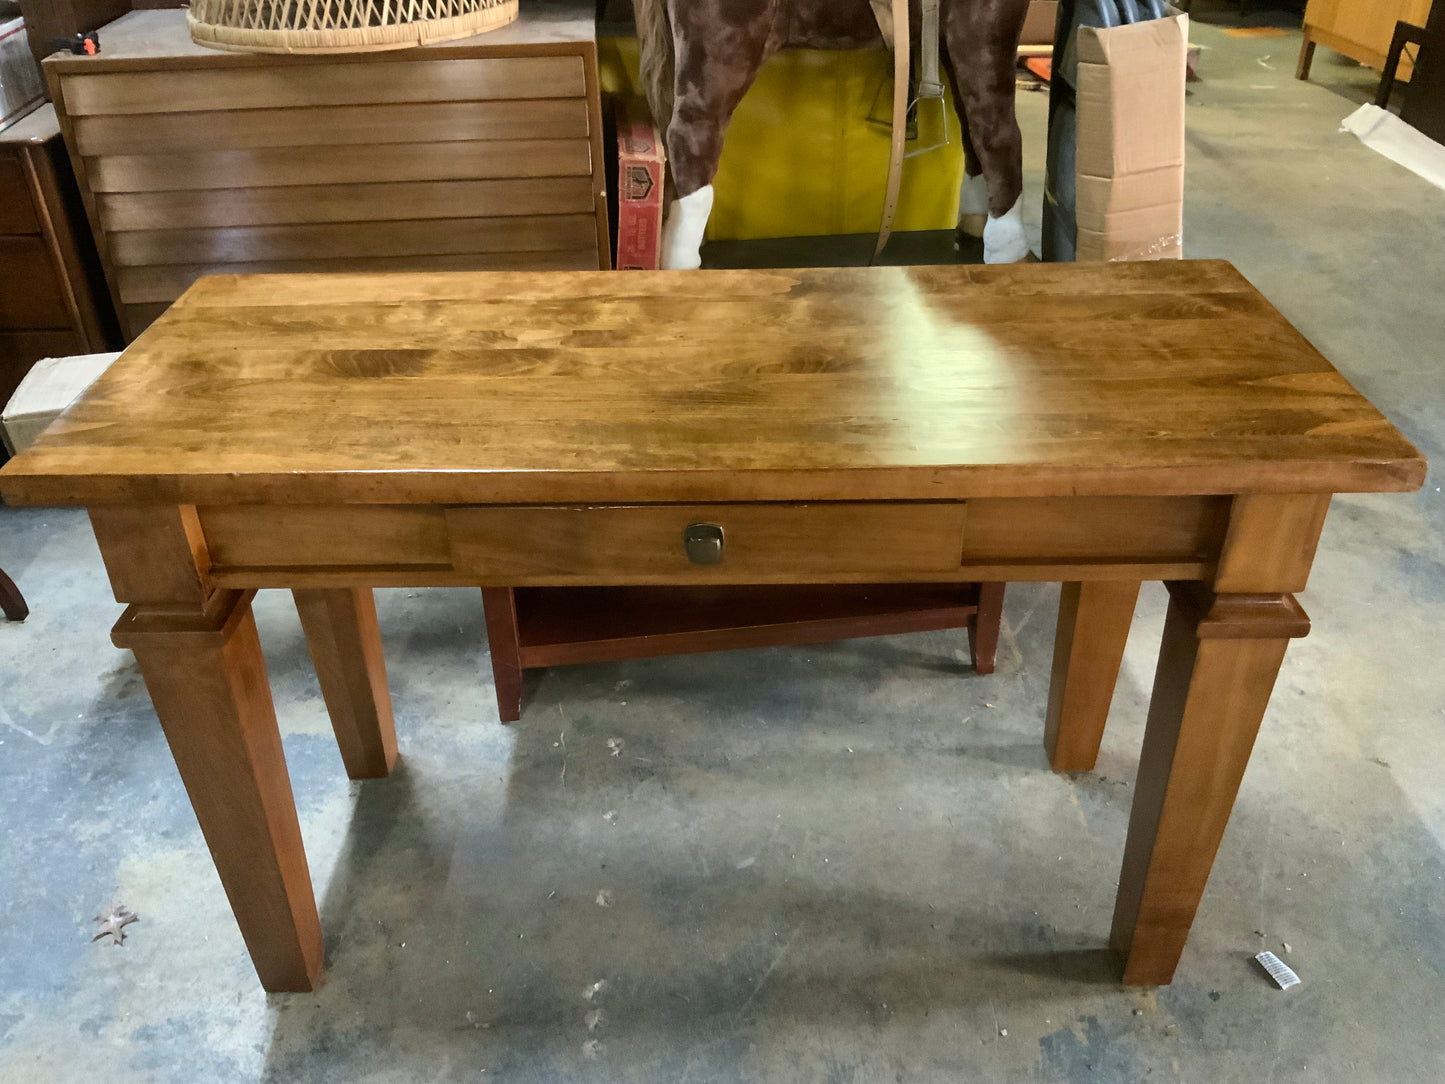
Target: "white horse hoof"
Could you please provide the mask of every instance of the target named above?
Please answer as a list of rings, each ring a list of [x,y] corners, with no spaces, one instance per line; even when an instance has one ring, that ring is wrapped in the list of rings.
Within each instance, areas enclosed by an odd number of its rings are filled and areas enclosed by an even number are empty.
[[[997,264],[1019,262],[1026,259],[1030,253],[1022,221],[1020,196],[1008,212],[998,218],[990,215],[983,231],[985,264]]]
[[[714,201],[714,188],[708,185],[687,196],[676,199],[669,209],[663,231],[661,265],[663,270],[695,270],[701,267],[700,250]]]

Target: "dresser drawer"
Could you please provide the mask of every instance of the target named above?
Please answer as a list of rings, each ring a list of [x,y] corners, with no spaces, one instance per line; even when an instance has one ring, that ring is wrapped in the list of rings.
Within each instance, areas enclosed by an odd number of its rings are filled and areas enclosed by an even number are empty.
[[[0,234],[31,234],[39,232],[40,227],[34,211],[32,194],[25,173],[24,166],[15,154],[0,151]]]
[[[588,214],[356,223],[332,223],[214,229],[129,231],[112,235],[110,252],[113,264],[122,267],[208,263],[291,261],[331,257],[374,258],[423,257],[497,253],[575,251],[596,243],[596,219]]]
[[[49,252],[41,238],[36,236],[0,237],[0,329],[34,329],[67,328],[71,327],[71,318],[62,287]]]
[[[415,143],[378,147],[291,147],[153,155],[112,155],[87,160],[88,181],[94,193],[211,191],[274,187],[307,187],[369,183],[399,183],[427,181],[589,176],[593,170],[590,143],[584,139],[527,139],[434,143]]]
[[[217,54],[210,64],[197,68],[95,73],[65,69],[60,76],[66,111],[72,116],[122,115],[424,102],[580,98],[587,94],[582,56],[384,60],[373,63],[349,63],[285,58],[268,64],[252,56],[238,62]]]
[[[818,504],[758,504],[543,507],[451,507],[445,512],[453,570],[486,583],[514,585],[528,584],[689,582],[744,583],[887,580],[954,573],[959,567],[965,516],[964,503],[838,503]],[[690,553],[686,538],[691,528],[699,536]]]
[[[303,108],[236,109],[202,112],[171,112],[76,117],[73,125],[78,152],[86,156],[192,154],[199,152],[290,147],[365,145],[375,147],[397,144],[485,140],[585,139],[592,134],[586,96],[571,98],[447,102],[430,101],[389,104],[349,104]]]

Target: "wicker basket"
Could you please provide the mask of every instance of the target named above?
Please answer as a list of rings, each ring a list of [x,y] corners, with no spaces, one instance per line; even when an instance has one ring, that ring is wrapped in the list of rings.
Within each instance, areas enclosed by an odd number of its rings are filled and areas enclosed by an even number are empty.
[[[192,38],[201,45],[231,51],[301,54],[399,49],[465,37],[498,28],[517,19],[518,0],[192,0],[186,18]]]

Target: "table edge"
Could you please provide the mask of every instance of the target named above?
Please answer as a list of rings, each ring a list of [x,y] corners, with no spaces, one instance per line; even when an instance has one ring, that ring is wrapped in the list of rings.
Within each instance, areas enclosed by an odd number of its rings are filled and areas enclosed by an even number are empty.
[[[1331,493],[1414,492],[1424,485],[1428,463],[1418,452],[1414,458],[1322,462],[1156,465],[1062,469],[1056,466],[893,467],[798,471],[613,471],[600,472],[464,471],[302,471],[176,475],[77,474],[27,471],[23,453],[0,470],[0,497],[15,506],[310,504],[393,504],[416,505],[706,503],[956,500],[1009,497],[1197,496],[1254,493]]]

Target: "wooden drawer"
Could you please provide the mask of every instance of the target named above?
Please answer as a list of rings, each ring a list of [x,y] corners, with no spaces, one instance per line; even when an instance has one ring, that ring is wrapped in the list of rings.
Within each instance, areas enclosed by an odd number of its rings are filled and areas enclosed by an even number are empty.
[[[587,95],[582,56],[543,56],[539,57],[437,59],[351,63],[288,61],[232,67],[219,60],[213,67],[179,70],[61,74],[66,111],[72,116],[140,114],[419,102],[575,98]]]
[[[104,229],[113,232],[405,220],[486,218],[562,214],[592,214],[596,208],[590,175],[531,179],[502,179],[244,188],[216,191],[165,191],[98,194],[97,203]]]
[[[22,162],[14,153],[0,152],[0,234],[30,234],[39,232],[40,225],[35,213],[32,195]]]
[[[112,262],[119,267],[186,264],[300,260],[343,254],[348,257],[415,257],[494,252],[575,251],[596,243],[596,219],[590,215],[551,215],[453,220],[447,219],[388,222],[317,224],[189,230],[138,231],[115,233],[110,240]]]
[[[585,139],[591,135],[587,99],[578,97],[519,100],[361,104],[292,109],[282,108],[196,113],[176,112],[123,115],[80,116],[74,120],[78,151],[85,156],[178,154],[286,147],[361,145],[376,147],[393,144],[491,140]]]
[[[61,284],[44,241],[37,236],[0,237],[0,329],[34,329],[67,328],[71,327],[71,316],[65,300]]]
[[[121,155],[87,159],[89,184],[94,192],[147,192],[419,181],[586,176],[592,172],[591,145],[587,140],[495,140],[430,144],[418,143],[378,147],[293,147],[239,151],[217,151],[188,154],[131,156]]]
[[[679,582],[679,576],[698,582],[735,583],[806,582],[815,578],[842,578],[861,582],[953,573],[959,568],[965,517],[963,502],[866,504],[841,502],[825,504],[769,504],[549,507],[451,507],[445,513],[454,572],[491,584],[562,584],[583,581],[620,583]],[[694,524],[714,524],[723,530],[722,558],[715,564],[696,564],[687,557],[683,533]]]

